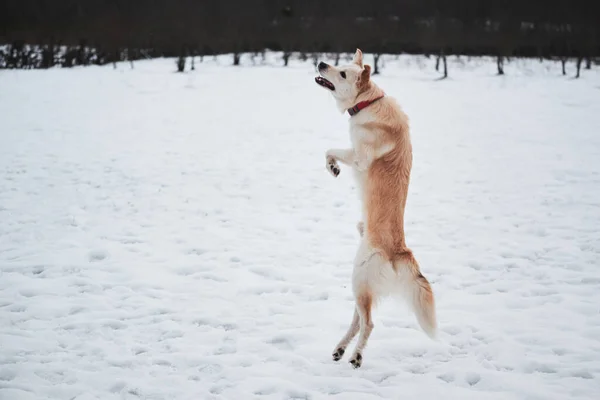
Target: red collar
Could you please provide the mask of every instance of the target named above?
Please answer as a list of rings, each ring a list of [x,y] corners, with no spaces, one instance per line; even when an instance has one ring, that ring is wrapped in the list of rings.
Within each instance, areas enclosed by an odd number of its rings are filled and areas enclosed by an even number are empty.
[[[380,95],[382,96],[376,98],[372,100],[368,100],[357,103],[356,105],[351,108],[347,109],[348,112],[350,116],[353,116],[363,109],[370,105],[371,104],[384,97],[384,95]]]

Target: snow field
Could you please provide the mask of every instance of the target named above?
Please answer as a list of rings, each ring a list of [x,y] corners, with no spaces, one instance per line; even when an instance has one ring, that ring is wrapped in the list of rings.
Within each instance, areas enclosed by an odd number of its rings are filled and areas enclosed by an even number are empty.
[[[464,65],[451,58],[449,80],[437,81],[429,59],[390,56],[376,81],[402,104],[411,119],[414,165],[406,216],[407,240],[435,291],[440,330],[438,343],[427,338],[405,306],[388,300],[374,312],[374,326],[361,370],[353,370],[345,359],[335,364],[330,355],[352,319],[352,299],[349,283],[357,244],[358,201],[349,169],[343,169],[336,180],[325,171],[325,150],[348,145],[347,117],[339,115],[329,95],[314,83],[311,63],[295,62],[288,68],[270,65],[231,67],[228,59],[206,60],[192,72],[176,74],[173,60],[138,61],[132,71],[128,64],[67,70],[0,71],[0,399],[351,399],[596,399],[600,391],[600,243],[600,75],[593,69],[578,80],[560,77],[560,65],[533,61],[507,64],[505,77],[495,77],[493,63],[474,59]]]

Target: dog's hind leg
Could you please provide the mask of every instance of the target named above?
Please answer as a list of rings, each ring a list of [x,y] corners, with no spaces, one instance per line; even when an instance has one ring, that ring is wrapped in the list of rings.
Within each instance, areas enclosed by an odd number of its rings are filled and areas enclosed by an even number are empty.
[[[362,365],[363,353],[374,326],[372,319],[372,308],[379,298],[384,295],[388,289],[388,285],[393,282],[394,272],[391,262],[378,250],[373,248],[369,245],[367,237],[363,237],[361,244],[356,257],[353,273],[353,291],[356,302],[356,311],[358,315],[359,323],[359,335],[355,349],[349,361],[354,368],[358,368]]]
[[[339,361],[343,356],[347,347],[349,344],[359,331],[360,327],[359,322],[359,315],[357,310],[355,306],[352,321],[345,335],[336,346],[334,351],[332,355],[334,361]]]
[[[349,361],[354,368],[359,368],[362,364],[362,354],[371,333],[374,327],[371,314],[374,297],[372,292],[368,288],[364,288],[357,296],[357,301],[356,308],[359,314],[360,332],[359,337],[354,352]]]

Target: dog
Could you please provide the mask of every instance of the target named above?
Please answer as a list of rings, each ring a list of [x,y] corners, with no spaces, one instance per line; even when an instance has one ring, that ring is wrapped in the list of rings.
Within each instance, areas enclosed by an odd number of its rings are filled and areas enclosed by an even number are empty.
[[[334,361],[339,361],[343,356],[349,343],[359,334],[357,343],[349,361],[354,368],[360,368],[363,362],[363,352],[373,329],[372,310],[377,301],[387,296],[402,296],[411,307],[422,330],[433,339],[437,334],[437,325],[434,294],[429,282],[422,273],[413,252],[406,245],[404,229],[404,214],[412,166],[412,150],[408,118],[394,98],[386,95],[382,89],[371,80],[371,65],[363,65],[363,52],[357,48],[351,64],[335,67],[320,61],[317,67],[319,75],[315,79],[316,83],[331,93],[341,113],[348,112],[351,149],[331,149],[326,152],[326,169],[335,177],[339,176],[341,164],[352,168],[357,185],[362,207],[362,219],[356,224],[361,240],[354,260],[352,287],[355,303],[352,321],[345,335],[335,347],[332,356]]]

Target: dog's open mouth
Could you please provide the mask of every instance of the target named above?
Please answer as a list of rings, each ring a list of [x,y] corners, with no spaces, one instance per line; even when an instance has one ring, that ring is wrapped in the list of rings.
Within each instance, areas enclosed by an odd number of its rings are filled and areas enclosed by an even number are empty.
[[[335,90],[335,87],[331,82],[324,78],[320,76],[319,76],[315,78],[315,82],[321,86],[333,91]]]

